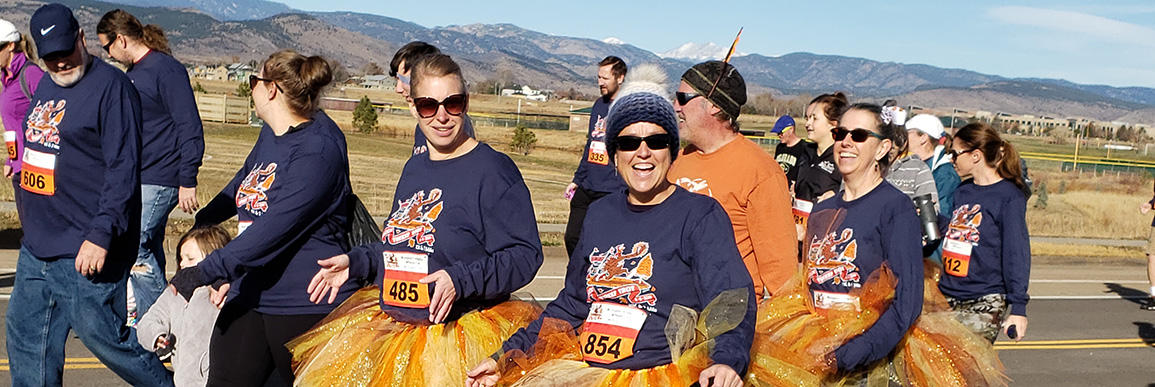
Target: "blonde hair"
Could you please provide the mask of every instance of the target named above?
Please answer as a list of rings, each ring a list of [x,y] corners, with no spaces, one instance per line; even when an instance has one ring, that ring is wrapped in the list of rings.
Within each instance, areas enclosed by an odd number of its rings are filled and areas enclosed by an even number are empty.
[[[19,34],[19,40],[15,42],[7,42],[3,44],[0,44],[0,49],[7,48],[9,44],[16,45],[12,48],[14,53],[24,53],[30,64],[34,64],[40,61],[36,52],[35,47],[31,38],[24,34]]]

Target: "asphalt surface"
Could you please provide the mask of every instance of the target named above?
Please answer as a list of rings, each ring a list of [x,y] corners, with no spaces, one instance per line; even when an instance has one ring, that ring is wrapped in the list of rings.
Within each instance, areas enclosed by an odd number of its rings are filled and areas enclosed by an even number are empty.
[[[1033,299],[1028,310],[1030,321],[1024,340],[1016,344],[1004,337],[996,344],[1007,375],[1015,386],[1155,386],[1155,312],[1140,310],[1138,306],[1148,287],[1142,259],[1122,265],[1076,264],[1036,264],[1032,271],[1031,292]],[[65,386],[124,386],[124,382],[95,359],[76,338],[71,337],[67,346],[67,363],[64,376]],[[545,263],[534,281],[518,294],[523,297],[547,301],[553,298],[562,285],[565,267],[564,247],[547,247]],[[13,279],[15,251],[3,249],[0,242],[0,314],[6,314]],[[0,356],[0,386],[10,386],[7,354]]]

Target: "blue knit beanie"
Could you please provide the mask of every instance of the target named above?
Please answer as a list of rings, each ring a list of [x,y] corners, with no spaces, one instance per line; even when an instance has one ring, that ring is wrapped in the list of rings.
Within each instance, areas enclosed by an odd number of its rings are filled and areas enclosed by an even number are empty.
[[[609,109],[607,129],[608,151],[612,162],[617,149],[616,139],[625,127],[638,122],[646,122],[656,124],[663,128],[670,137],[671,161],[677,158],[680,144],[677,118],[666,87],[668,76],[661,68],[654,64],[643,64],[630,71],[617,97]]]

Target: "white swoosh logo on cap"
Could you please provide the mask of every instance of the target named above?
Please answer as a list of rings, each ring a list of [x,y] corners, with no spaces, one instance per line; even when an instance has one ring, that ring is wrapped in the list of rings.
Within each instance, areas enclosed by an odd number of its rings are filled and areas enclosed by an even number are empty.
[[[53,25],[47,28],[44,28],[40,30],[42,36],[47,34],[57,26]]]

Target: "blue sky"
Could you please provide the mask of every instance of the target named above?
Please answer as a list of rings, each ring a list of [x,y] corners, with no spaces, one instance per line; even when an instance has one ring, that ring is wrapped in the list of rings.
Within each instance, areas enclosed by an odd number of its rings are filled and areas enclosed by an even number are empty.
[[[614,37],[644,49],[661,53],[691,41],[728,46],[739,27],[746,27],[737,51],[774,56],[799,51],[971,70],[999,76],[1061,78],[1079,83],[1155,87],[1155,2],[1147,0],[1096,2],[1062,0],[1025,2],[974,1],[958,2],[916,1],[863,2],[859,1],[632,1],[577,1],[573,2],[492,0],[484,1],[437,0],[420,2],[331,0],[281,0],[290,7],[312,11],[354,11],[394,17],[428,27],[480,23],[509,23],[548,34],[599,39]]]

